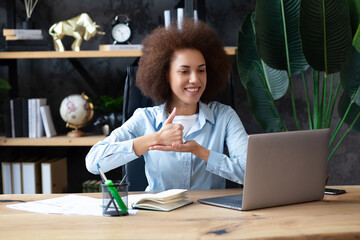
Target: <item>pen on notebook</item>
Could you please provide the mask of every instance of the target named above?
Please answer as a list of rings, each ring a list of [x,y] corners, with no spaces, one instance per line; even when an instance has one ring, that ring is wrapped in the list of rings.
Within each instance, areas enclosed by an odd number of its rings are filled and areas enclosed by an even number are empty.
[[[105,185],[107,185],[107,188],[111,194],[114,198],[120,208],[123,213],[126,213],[127,211],[127,207],[122,200],[122,199],[114,185],[112,181],[112,180],[107,179],[104,173],[101,169],[99,164],[97,164],[98,169],[100,173],[101,177],[104,182]]]

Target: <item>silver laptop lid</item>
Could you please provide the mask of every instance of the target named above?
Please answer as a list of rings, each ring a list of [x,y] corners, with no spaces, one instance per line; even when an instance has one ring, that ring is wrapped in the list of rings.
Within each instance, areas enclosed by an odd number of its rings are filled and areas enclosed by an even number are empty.
[[[247,210],[275,206],[304,202],[319,200],[323,198],[327,172],[326,168],[329,148],[329,129],[321,129],[317,130],[308,130],[287,132],[256,134],[249,136],[247,156],[247,161],[244,184],[242,210]]]

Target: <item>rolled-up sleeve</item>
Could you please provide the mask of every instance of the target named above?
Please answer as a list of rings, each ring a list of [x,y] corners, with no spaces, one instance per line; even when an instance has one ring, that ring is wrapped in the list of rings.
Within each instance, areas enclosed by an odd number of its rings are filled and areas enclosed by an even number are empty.
[[[99,164],[104,172],[106,172],[115,168],[122,166],[131,161],[139,157],[133,152],[133,139],[137,137],[142,133],[143,129],[141,125],[144,127],[143,122],[141,115],[141,111],[139,110],[134,113],[133,117],[120,127],[116,129],[107,137],[103,140],[95,144],[90,150],[85,159],[86,165],[88,171],[94,174],[98,174],[97,164]]]
[[[228,116],[225,132],[226,132],[225,139],[226,144],[228,151],[228,155],[214,151],[210,151],[210,153],[207,164],[206,169],[211,172],[215,174],[240,184],[243,184],[245,172],[248,138],[248,134],[247,134],[241,121],[236,112],[231,109],[226,113],[221,114],[224,116]],[[219,125],[218,130],[224,131]]]

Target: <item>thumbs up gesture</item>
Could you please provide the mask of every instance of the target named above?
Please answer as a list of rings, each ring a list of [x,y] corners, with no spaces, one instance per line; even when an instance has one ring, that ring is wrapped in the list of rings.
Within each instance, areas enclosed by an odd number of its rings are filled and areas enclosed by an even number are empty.
[[[176,108],[174,108],[168,118],[164,121],[164,125],[162,127],[159,131],[158,139],[160,144],[161,145],[170,146],[174,143],[182,144],[183,134],[183,126],[180,124],[173,124],[172,122],[176,115]]]
[[[176,114],[176,108],[174,108],[172,112],[168,118],[164,122],[163,126],[157,133],[158,144],[150,146],[148,150],[170,151],[179,152],[189,152],[202,159],[207,162],[210,152],[210,151],[200,145],[194,140],[190,140],[184,143],[183,143],[182,139],[183,135],[183,126],[180,124],[173,124],[172,122]]]

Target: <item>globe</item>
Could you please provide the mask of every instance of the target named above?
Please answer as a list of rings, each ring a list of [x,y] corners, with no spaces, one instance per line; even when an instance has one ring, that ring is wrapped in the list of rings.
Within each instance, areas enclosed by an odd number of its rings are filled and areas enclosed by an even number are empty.
[[[60,106],[60,114],[62,118],[66,123],[66,126],[75,129],[67,134],[70,137],[78,137],[83,136],[86,134],[78,129],[85,126],[86,126],[93,116],[94,112],[92,103],[87,101],[88,97],[84,94],[74,94],[70,95],[63,99]]]

